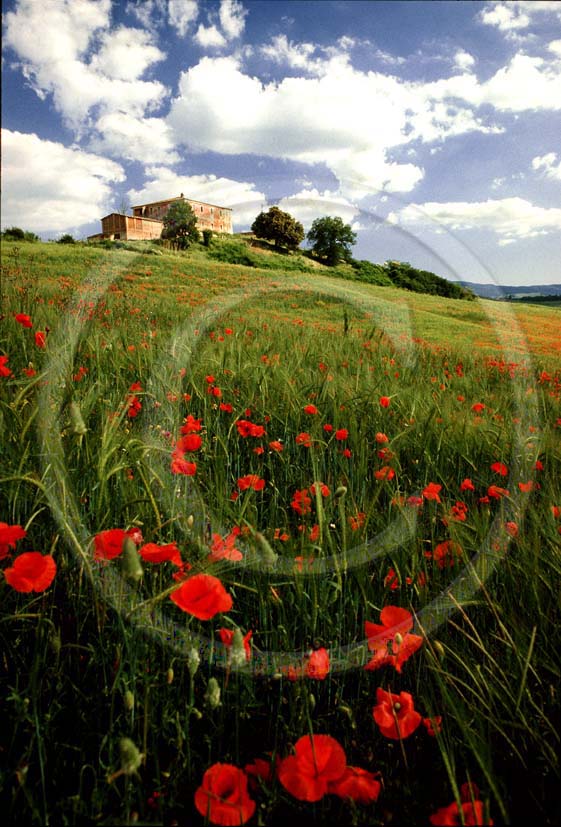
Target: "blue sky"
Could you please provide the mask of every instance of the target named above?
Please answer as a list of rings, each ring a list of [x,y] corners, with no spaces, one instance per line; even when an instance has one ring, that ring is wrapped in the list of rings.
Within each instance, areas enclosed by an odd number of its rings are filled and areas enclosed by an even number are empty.
[[[78,238],[99,231],[99,217],[120,208],[180,194],[234,208],[235,230],[247,229],[260,211],[276,203],[308,226],[319,215],[339,215],[358,231],[354,256],[378,262],[397,258],[452,278],[507,284],[561,283],[561,2],[395,2],[186,0],[5,0],[3,25],[2,226],[19,225],[49,239],[69,231]]]

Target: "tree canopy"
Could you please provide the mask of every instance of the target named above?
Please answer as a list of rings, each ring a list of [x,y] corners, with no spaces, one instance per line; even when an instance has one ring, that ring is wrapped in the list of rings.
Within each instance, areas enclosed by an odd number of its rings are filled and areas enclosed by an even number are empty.
[[[194,242],[198,242],[200,237],[197,227],[197,219],[195,214],[190,205],[184,201],[174,201],[163,218],[164,228],[162,232],[162,238],[172,241],[174,245],[181,249],[187,249]]]
[[[313,254],[326,260],[328,265],[333,266],[344,260],[349,260],[351,256],[350,247],[356,243],[356,234],[349,225],[344,223],[340,217],[326,217],[315,219],[307,235],[307,239],[312,245]]]
[[[296,249],[304,238],[304,229],[301,223],[296,220],[289,214],[280,210],[278,207],[274,206],[269,209],[267,213],[261,212],[254,221],[251,227],[252,232],[259,238],[273,241],[276,247],[285,247],[289,249]]]

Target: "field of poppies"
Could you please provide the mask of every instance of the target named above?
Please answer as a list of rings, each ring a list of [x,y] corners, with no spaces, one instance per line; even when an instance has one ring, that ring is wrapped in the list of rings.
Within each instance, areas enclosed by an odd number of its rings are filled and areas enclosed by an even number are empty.
[[[334,279],[326,268],[311,272],[232,265],[210,260],[202,248],[176,254],[140,245],[137,250],[5,243],[0,284],[0,489],[1,687],[0,786],[11,824],[268,825],[287,823],[363,825],[497,825],[525,821],[553,826],[559,819],[561,488],[561,364],[558,308],[450,300]]]

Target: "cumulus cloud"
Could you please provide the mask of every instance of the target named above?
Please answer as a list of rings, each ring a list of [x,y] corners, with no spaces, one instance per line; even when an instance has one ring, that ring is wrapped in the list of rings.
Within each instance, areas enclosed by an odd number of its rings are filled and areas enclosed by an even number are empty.
[[[482,202],[460,202],[411,204],[399,211],[390,213],[387,220],[391,223],[400,225],[419,226],[439,232],[446,228],[453,230],[492,230],[498,237],[498,243],[502,246],[518,240],[531,238],[561,231],[561,209],[538,207],[519,196]]]
[[[174,27],[180,37],[185,37],[190,26],[197,19],[199,10],[197,0],[168,0],[168,18],[170,25]]]
[[[55,233],[73,230],[98,219],[111,208],[111,185],[126,179],[122,167],[111,160],[74,148],[68,148],[59,143],[40,139],[37,135],[2,130],[3,203],[2,220],[3,226],[18,225],[37,233]]]
[[[119,111],[139,116],[159,105],[167,91],[161,82],[140,80],[140,76],[154,63],[164,58],[162,52],[153,44],[149,35],[139,30],[122,27],[110,32],[110,0],[21,0],[15,10],[5,14],[5,45],[16,52],[25,77],[40,97],[52,94],[55,105],[67,124],[76,130],[84,127],[93,108],[102,112]],[[100,51],[89,55],[97,37],[101,43]]]
[[[200,24],[194,38],[197,43],[203,48],[220,48],[226,45],[227,42],[225,38],[215,25],[207,26]]]
[[[508,2],[499,2],[489,3],[480,11],[478,18],[482,24],[493,26],[503,33],[508,34],[516,34],[517,30],[527,29],[534,21],[537,16],[546,13],[561,15],[558,0],[508,0]]]
[[[454,62],[456,67],[462,71],[471,69],[475,63],[475,58],[469,53],[463,50],[458,50],[454,56]]]
[[[260,47],[260,55],[273,62],[308,75],[315,75],[319,76],[327,74],[337,63],[344,65],[349,63],[349,50],[357,43],[352,38],[344,37],[339,39],[335,46],[325,47],[312,43],[306,42],[292,43],[284,33],[273,37],[269,43]]]
[[[146,169],[147,182],[140,190],[130,189],[127,194],[132,204],[143,204],[165,199],[172,195],[179,196],[182,192],[188,198],[226,207],[232,208],[234,226],[239,229],[251,224],[266,202],[266,197],[262,192],[255,190],[255,184],[212,175],[180,175],[168,168],[161,166],[153,166]]]
[[[561,181],[561,159],[558,160],[557,153],[551,152],[541,156],[537,156],[533,158],[531,163],[532,169],[542,172],[545,177],[555,180]]]
[[[221,0],[219,14],[220,24],[227,40],[233,40],[241,36],[245,27],[245,18],[247,11],[238,0]]]
[[[326,216],[340,216],[344,222],[353,225],[353,229],[360,229],[357,220],[360,213],[360,208],[338,193],[326,190],[321,194],[317,189],[311,187],[303,189],[299,192],[281,199],[277,204],[280,209],[287,212],[303,224],[307,231],[315,219]]]
[[[133,161],[139,161],[146,164],[173,164],[179,162],[180,157],[175,150],[173,136],[169,127],[164,119],[147,117],[141,118],[124,113],[113,112],[104,115],[97,120],[96,127],[99,134],[91,140],[89,146],[94,151],[108,154]]]

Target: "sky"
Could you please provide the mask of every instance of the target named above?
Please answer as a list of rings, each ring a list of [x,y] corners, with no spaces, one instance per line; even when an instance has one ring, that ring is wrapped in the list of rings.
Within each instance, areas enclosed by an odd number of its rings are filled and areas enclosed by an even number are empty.
[[[275,204],[309,227],[315,217],[340,215],[358,234],[353,256],[380,263],[393,258],[453,279],[511,285],[561,283],[561,2],[466,2],[297,0],[4,0],[2,71],[2,227],[18,226],[51,240],[69,232],[78,239],[100,231],[100,217],[136,205],[179,195],[233,208],[234,231],[248,230],[257,214]]]

